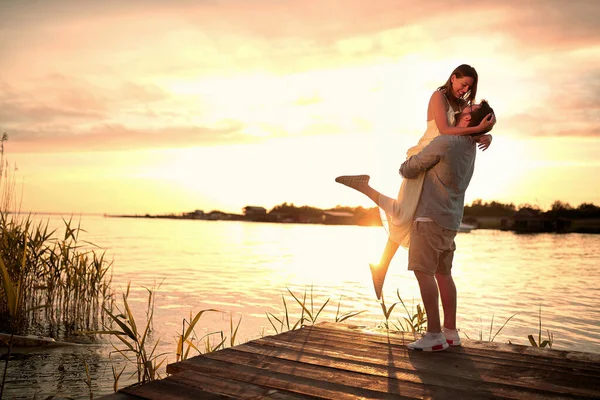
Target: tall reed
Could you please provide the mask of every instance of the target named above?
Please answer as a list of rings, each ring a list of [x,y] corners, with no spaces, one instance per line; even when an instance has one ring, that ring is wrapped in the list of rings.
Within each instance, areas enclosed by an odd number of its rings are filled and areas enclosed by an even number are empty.
[[[146,288],[148,292],[148,309],[145,324],[140,324],[135,318],[128,301],[130,286],[128,283],[126,292],[122,294],[122,310],[116,305],[116,312],[106,309],[105,310],[116,329],[110,329],[110,324],[105,325],[103,330],[98,330],[90,333],[103,335],[111,335],[117,338],[124,347],[118,347],[113,343],[111,343],[116,353],[135,366],[135,371],[131,374],[137,378],[137,383],[142,384],[161,378],[159,370],[167,358],[161,358],[166,354],[155,354],[160,339],[152,340],[152,331],[154,311],[154,295],[157,288],[150,289]],[[114,390],[118,391],[118,381],[123,371],[117,373],[113,363]]]
[[[16,167],[11,168],[4,158],[4,142],[8,139],[5,134],[0,141],[0,252],[4,272],[0,276],[0,332],[11,332],[17,334],[37,334],[60,338],[68,337],[78,331],[99,329],[106,320],[104,309],[112,309],[114,297],[110,287],[111,279],[109,273],[112,262],[105,259],[105,253],[91,243],[80,240],[78,235],[84,230],[70,219],[63,219],[65,233],[60,237],[56,236],[56,230],[49,230],[48,222],[35,222],[33,216],[20,214],[15,197],[15,177]],[[18,284],[20,308],[13,316],[10,312],[11,302],[10,295],[5,289],[7,283]]]
[[[191,350],[194,349],[199,354],[203,354],[199,347],[199,343],[201,340],[205,340],[205,353],[214,351],[217,349],[210,344],[210,336],[216,334],[220,334],[222,338],[221,343],[216,347],[224,345],[225,339],[222,332],[210,332],[199,339],[194,330],[200,319],[205,312],[221,312],[216,309],[208,309],[198,312],[192,319],[191,312],[189,320],[184,319],[182,323],[182,332],[177,341],[176,361],[182,361],[187,359]],[[232,337],[232,347],[234,344],[241,317],[234,332],[233,328],[233,320],[231,315],[230,317]]]
[[[301,299],[288,288],[287,289],[289,293],[295,301],[296,304],[300,306],[300,316],[294,323],[293,318],[299,314],[291,314],[284,296],[282,294],[282,301],[284,308],[284,313],[280,318],[271,313],[266,313],[267,318],[277,335],[285,331],[294,330],[305,326],[314,325],[325,308],[329,304],[330,298],[327,298],[321,306],[315,311],[313,287],[311,285],[309,297],[306,289]],[[335,322],[342,322],[366,311],[351,311],[340,315],[340,310],[342,297],[340,297],[335,316]]]
[[[49,231],[47,223],[34,224],[30,215],[21,219],[18,215],[0,212],[0,256],[4,262],[7,278],[15,282],[21,282],[21,306],[12,323],[17,334],[34,333],[57,337],[68,337],[81,330],[98,330],[106,320],[105,308],[111,309],[114,298],[110,287],[111,279],[109,273],[112,262],[105,260],[105,254],[84,248],[78,236],[82,228],[73,226],[72,220],[64,220],[65,232],[61,239],[53,238],[54,231]],[[7,293],[3,291],[0,295],[0,330],[4,331],[8,329],[9,314]],[[21,261],[25,254],[25,263]]]
[[[539,347],[542,348],[547,347],[552,348],[554,341],[554,337],[553,333],[546,329],[548,339],[542,341],[542,307],[540,303],[539,310],[539,316],[538,320],[539,324],[538,333],[538,338],[537,343],[533,335],[528,335],[528,339],[531,345],[535,347]]]
[[[404,332],[421,333],[425,332],[427,321],[426,313],[423,307],[419,304],[416,305],[416,313],[413,309],[410,312],[400,295],[399,288],[396,292],[398,302],[393,303],[389,308],[385,305],[385,301],[383,295],[381,301],[381,307],[385,320],[382,328],[389,329],[390,324],[396,329]],[[403,319],[397,318],[397,322],[390,322],[390,317],[393,310],[397,304],[402,304],[406,314]]]

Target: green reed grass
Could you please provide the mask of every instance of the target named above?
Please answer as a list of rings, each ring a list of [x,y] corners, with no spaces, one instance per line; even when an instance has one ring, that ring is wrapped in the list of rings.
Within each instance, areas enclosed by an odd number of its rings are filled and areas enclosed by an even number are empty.
[[[18,334],[34,333],[55,337],[72,335],[75,331],[98,329],[105,320],[104,308],[111,309],[113,298],[108,273],[112,263],[106,260],[104,252],[98,252],[93,244],[79,239],[79,233],[84,231],[70,219],[63,219],[65,231],[62,237],[57,237],[56,230],[49,230],[47,221],[35,223],[31,215],[20,216],[15,194],[16,167],[10,167],[4,156],[4,144],[9,137],[5,133],[0,140],[0,258],[2,262],[0,292],[0,331],[8,331]],[[21,305],[15,313],[15,304]]]
[[[389,321],[391,314],[396,306],[396,305],[400,304],[400,302],[396,302],[394,303],[389,307],[386,306],[385,299],[383,295],[382,293],[382,295],[380,305],[383,313],[384,319],[383,326],[381,327],[388,330],[390,326]]]
[[[141,326],[133,314],[128,300],[130,289],[129,283],[126,290],[122,295],[122,306],[115,304],[116,312],[105,310],[112,322],[118,329],[108,329],[88,332],[99,335],[110,335],[116,338],[121,346],[111,343],[115,353],[121,356],[125,361],[134,366],[134,370],[130,378],[136,377],[136,384],[144,384],[162,378],[159,371],[165,362],[167,353],[157,354],[156,350],[160,339],[152,339],[152,331],[156,293],[161,284],[151,289],[146,287],[148,298],[145,323]],[[212,332],[198,338],[195,332],[202,316],[209,312],[222,312],[216,309],[205,309],[188,318],[183,320],[181,333],[177,338],[176,361],[186,360],[193,349],[199,354],[204,354],[226,348],[227,338],[222,331]],[[229,342],[230,346],[234,346],[241,321],[241,316],[236,325],[230,315],[230,331]],[[113,390],[118,392],[120,379],[127,366],[123,366],[118,372],[114,362],[112,366],[113,382]]]
[[[71,220],[64,220],[65,232],[62,238],[57,238],[54,231],[49,231],[47,222],[34,223],[31,215],[20,216],[15,194],[17,167],[10,167],[4,156],[4,145],[8,137],[5,132],[0,139],[0,332],[11,333],[1,389],[3,389],[14,335],[37,334],[65,338],[81,330],[98,329],[105,321],[104,309],[111,309],[113,300],[108,272],[112,263],[105,261],[104,254],[89,249],[93,244],[79,240],[80,226],[74,226]]]
[[[532,335],[528,335],[528,339],[531,345],[535,347],[545,348],[546,347],[552,348],[554,341],[554,335],[548,330],[546,330],[548,339],[542,341],[542,307],[540,304],[539,309],[539,315],[538,322],[539,320],[538,337],[537,343]]]
[[[207,312],[220,312],[219,310],[213,309],[199,311],[192,319],[191,312],[189,320],[184,319],[182,323],[182,333],[178,336],[176,354],[176,361],[182,361],[187,359],[191,350],[194,349],[200,354],[202,353],[197,344],[201,340],[215,334],[219,334],[216,332],[210,333],[198,339],[194,330],[203,314]],[[237,326],[235,331],[237,335]],[[207,343],[210,343],[207,338]],[[239,321],[238,326],[239,328]],[[206,352],[206,345],[205,350]]]
[[[289,288],[285,288],[295,301],[296,305],[300,306],[300,317],[294,322],[290,319],[290,315],[299,315],[297,314],[291,314],[291,310],[289,309],[284,295],[282,293],[282,301],[284,309],[283,315],[278,318],[273,313],[267,312],[266,315],[269,322],[275,331],[276,334],[306,326],[314,325],[325,308],[330,303],[330,298],[327,298],[323,304],[315,311],[315,301],[312,285],[310,289],[310,294],[305,290],[303,296],[298,296],[292,292]],[[335,322],[342,322],[366,311],[352,311],[341,314],[340,312],[342,296],[340,299],[336,311],[335,318]]]
[[[152,299],[155,290],[147,288],[148,294],[148,301],[150,308],[147,314],[145,325],[138,325],[129,305],[128,299],[130,288],[129,283],[126,292],[122,294],[122,310],[115,303],[115,308],[117,312],[105,309],[106,314],[110,317],[112,324],[121,329],[109,329],[87,332],[100,335],[111,335],[119,340],[125,346],[120,348],[111,342],[115,352],[122,356],[126,360],[135,366],[135,370],[131,376],[137,376],[137,382],[143,384],[161,378],[158,371],[166,359],[158,359],[166,354],[156,354],[156,349],[160,340],[151,341],[151,335],[154,312],[154,304]],[[115,383],[114,387],[118,388],[118,380],[123,371],[117,374],[113,365],[113,375],[115,378]]]
[[[406,314],[403,319],[397,318],[397,323],[391,321],[391,325],[396,329],[404,332],[421,333],[425,332],[427,321],[426,314],[424,308],[419,304],[416,305],[416,313],[413,309],[410,312],[400,294],[399,289],[395,290],[399,302],[394,302],[390,308],[386,308],[383,296],[382,297],[381,307],[385,318],[384,327],[389,330],[389,320],[394,307],[398,304],[402,305]]]
[[[511,320],[518,314],[516,313],[507,318],[500,328],[494,332],[494,321],[495,315],[493,312],[490,322],[490,328],[489,326],[487,341],[484,337],[483,329],[480,329],[478,334],[479,338],[478,340],[481,341],[494,342],[495,339],[500,333],[508,323]],[[471,340],[471,338],[466,332],[462,332],[467,339]],[[481,322],[481,317],[480,320]]]
[[[0,257],[4,263],[3,282],[5,287],[7,282],[19,282],[20,297],[19,301],[22,305],[14,316],[10,319],[10,308],[12,303],[10,291],[5,289],[0,294],[0,330],[6,331],[12,328],[14,332],[20,334],[33,333],[56,337],[69,337],[77,331],[99,329],[106,320],[105,308],[111,309],[114,296],[110,288],[111,278],[108,273],[113,262],[106,261],[104,252],[100,253],[88,249],[90,243],[79,241],[79,234],[82,230],[79,225],[75,226],[72,221],[63,219],[65,226],[65,232],[62,238],[54,237],[55,231],[49,231],[47,223],[34,224],[30,216],[21,218],[17,215],[0,212]],[[13,325],[8,327],[9,319]]]

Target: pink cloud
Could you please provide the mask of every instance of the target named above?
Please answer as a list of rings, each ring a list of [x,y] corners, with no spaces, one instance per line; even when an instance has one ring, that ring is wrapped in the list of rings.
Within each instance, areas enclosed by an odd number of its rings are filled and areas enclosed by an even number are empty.
[[[600,8],[592,1],[574,1],[544,0],[528,2],[526,6],[514,2],[439,0],[420,2],[389,0],[331,0],[327,1],[231,0],[226,2],[149,0],[145,2],[91,1],[63,2],[15,2],[0,6],[6,18],[0,37],[0,49],[7,55],[2,79],[7,83],[0,84],[0,121],[17,143],[27,143],[31,148],[93,146],[133,147],[193,143],[211,143],[215,140],[247,140],[238,127],[223,131],[213,129],[209,123],[188,124],[183,121],[196,110],[190,107],[178,108],[190,98],[171,94],[157,82],[175,78],[183,80],[255,70],[286,74],[301,71],[389,61],[416,52],[430,58],[448,56],[464,40],[472,46],[476,37],[483,46],[495,39],[497,59],[514,57],[513,68],[532,66],[536,59],[556,60],[556,67],[548,73],[548,85],[556,85],[562,94],[539,100],[551,102],[541,107],[529,109],[511,121],[531,133],[561,135],[598,134],[600,79],[593,74],[600,62],[594,57],[586,63],[569,63],[563,55],[600,44]],[[572,114],[579,121],[588,123],[586,128],[574,128],[553,116],[553,112]],[[139,128],[127,119],[148,118],[157,128]],[[320,101],[319,95],[298,98],[298,105],[307,105]],[[345,51],[342,44],[360,39],[365,46]],[[163,140],[162,135],[173,135],[173,141]],[[466,48],[465,53],[476,52],[478,48]],[[49,45],[48,37],[57,38]],[[546,128],[545,121],[553,122]]]
[[[125,82],[112,89],[89,83],[80,79],[57,74],[53,74],[42,78],[34,80],[27,84],[29,88],[18,91],[6,83],[0,84],[0,116],[3,122],[10,127],[12,124],[27,123],[31,125],[61,121],[82,122],[95,122],[109,118],[111,112],[130,106],[139,106],[169,99],[169,95],[161,89],[153,85],[142,85],[131,82]]]
[[[97,124],[88,129],[81,129],[75,130],[68,126],[62,125],[50,125],[37,129],[22,129],[8,132],[9,140],[6,146],[9,151],[20,152],[91,151],[141,149],[146,148],[170,148],[200,146],[207,146],[245,142],[249,143],[259,140],[243,134],[242,130],[243,126],[238,122],[229,120],[224,127],[216,128],[197,126],[180,126],[164,127],[153,129],[136,129],[117,124]]]

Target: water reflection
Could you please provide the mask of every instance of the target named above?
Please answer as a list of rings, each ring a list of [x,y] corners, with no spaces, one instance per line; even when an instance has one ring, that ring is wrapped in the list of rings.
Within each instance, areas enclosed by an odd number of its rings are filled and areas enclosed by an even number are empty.
[[[109,346],[84,346],[47,349],[42,352],[37,352],[11,357],[7,374],[7,382],[4,396],[8,399],[23,399],[55,397],[70,397],[78,399],[90,399],[90,388],[86,385],[87,378],[85,367],[87,363],[91,379],[91,390],[95,397],[102,394],[111,394],[113,385],[112,365],[120,369],[125,365],[124,361],[113,357],[109,359]],[[131,384],[135,380],[124,377],[122,384]]]

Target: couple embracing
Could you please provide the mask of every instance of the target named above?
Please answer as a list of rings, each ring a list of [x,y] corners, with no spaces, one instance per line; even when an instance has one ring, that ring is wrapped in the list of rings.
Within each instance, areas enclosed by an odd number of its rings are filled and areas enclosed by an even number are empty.
[[[451,272],[454,253],[456,248],[454,239],[457,233],[463,216],[465,192],[473,174],[477,147],[486,151],[493,139],[488,133],[496,122],[493,111],[486,101],[476,104],[475,99],[477,91],[478,76],[474,67],[464,64],[454,70],[444,85],[439,87],[432,95],[429,101],[427,115],[427,130],[417,145],[408,150],[406,160],[400,167],[399,171],[403,178],[397,198],[391,198],[382,194],[370,186],[368,175],[350,175],[337,177],[336,181],[364,194],[374,201],[387,215],[388,239],[379,264],[371,264],[371,270],[376,296],[380,300],[385,277],[391,260],[400,246],[408,248],[408,269],[414,272],[418,282],[423,303],[427,316],[427,332],[422,338],[408,345],[410,350],[437,351],[462,344],[456,326],[457,293]],[[438,298],[441,298],[444,315],[443,327],[440,321]]]

